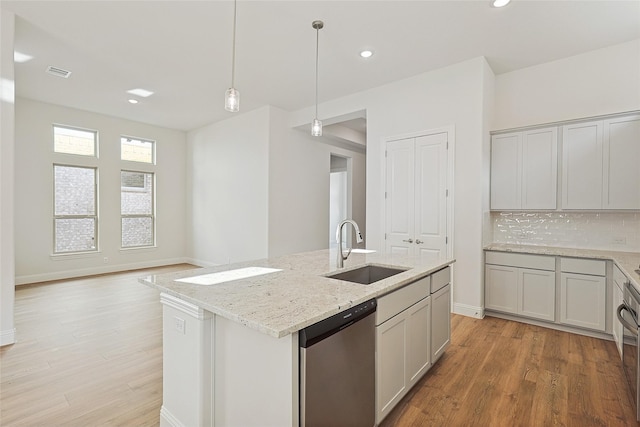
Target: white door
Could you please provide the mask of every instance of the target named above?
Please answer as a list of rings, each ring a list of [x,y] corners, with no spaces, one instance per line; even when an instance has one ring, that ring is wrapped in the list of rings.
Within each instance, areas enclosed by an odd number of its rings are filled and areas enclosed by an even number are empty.
[[[447,185],[448,165],[447,152],[448,132],[437,133],[388,142],[386,148],[386,253],[400,253],[418,255],[426,261],[446,255],[447,241]]]
[[[387,143],[386,160],[386,253],[412,254],[413,249],[415,220],[414,191],[415,184],[414,177],[414,160],[415,142],[414,138],[410,138]]]
[[[603,136],[602,121],[582,123],[564,126],[563,131],[562,192],[562,209],[602,209],[603,146],[602,142]]]
[[[640,116],[631,116],[604,121],[604,163],[605,167],[604,180],[604,209],[640,209]]]

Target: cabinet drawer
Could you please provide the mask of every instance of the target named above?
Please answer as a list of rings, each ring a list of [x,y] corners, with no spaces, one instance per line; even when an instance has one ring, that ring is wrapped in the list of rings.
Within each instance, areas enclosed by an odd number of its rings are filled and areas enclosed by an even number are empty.
[[[426,297],[430,295],[430,282],[431,276],[428,276],[381,297],[377,299],[376,321],[376,325],[379,325]]]
[[[606,261],[602,260],[594,260],[575,258],[561,258],[561,271],[568,273],[585,274],[587,275],[606,276]]]
[[[487,264],[501,265],[543,270],[554,271],[555,269],[555,257],[550,256],[500,252],[486,251],[485,258]]]
[[[430,291],[432,294],[443,288],[445,286],[450,283],[450,278],[451,270],[450,266],[440,270],[436,272],[431,275],[431,289]]]

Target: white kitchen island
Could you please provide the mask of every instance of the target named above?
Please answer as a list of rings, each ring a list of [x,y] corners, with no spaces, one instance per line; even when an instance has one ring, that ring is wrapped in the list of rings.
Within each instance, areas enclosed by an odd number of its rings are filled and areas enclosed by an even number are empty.
[[[336,251],[321,250],[255,261],[146,277],[140,282],[160,290],[163,307],[163,403],[161,411],[161,426],[295,426],[299,425],[298,404],[299,385],[298,372],[298,331],[355,305],[391,292],[452,264],[454,259],[439,259],[425,263],[413,257],[372,253],[352,253],[341,271],[365,265],[399,267],[407,270],[369,285],[363,285],[324,277],[336,271]]]

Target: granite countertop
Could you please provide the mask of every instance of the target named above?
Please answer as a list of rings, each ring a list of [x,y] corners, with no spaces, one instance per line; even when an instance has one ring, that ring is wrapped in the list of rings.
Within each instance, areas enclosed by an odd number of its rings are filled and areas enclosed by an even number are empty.
[[[636,252],[625,252],[583,249],[567,248],[547,246],[501,244],[494,243],[487,246],[483,249],[492,251],[513,252],[533,254],[570,257],[596,259],[612,260],[635,286],[640,292],[640,275],[635,270],[640,268],[640,253]]]
[[[336,266],[337,250],[322,250],[209,268],[202,268],[145,277],[140,282],[209,311],[274,337],[279,338],[297,331],[357,304],[390,292],[453,263],[454,259],[444,258],[426,263],[421,262],[418,257],[373,253],[352,253],[344,263],[343,271],[369,264],[406,268],[404,272],[368,285],[364,285],[323,277],[338,270]],[[233,280],[211,285],[200,285],[178,281],[185,278],[241,269],[249,267],[280,269],[278,271],[243,279]]]

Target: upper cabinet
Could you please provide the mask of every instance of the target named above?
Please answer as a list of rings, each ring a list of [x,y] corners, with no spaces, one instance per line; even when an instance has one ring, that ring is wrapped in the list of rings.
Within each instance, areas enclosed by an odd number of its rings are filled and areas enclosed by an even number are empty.
[[[557,169],[557,127],[494,135],[492,139],[491,154],[491,210],[525,210],[556,209]]]
[[[640,163],[640,115],[634,115],[590,122],[572,124],[563,126],[562,151],[562,209],[640,209],[640,173],[638,167]]]
[[[597,120],[567,123],[553,127],[492,135],[491,146],[491,210],[640,210],[640,114],[626,114]]]

